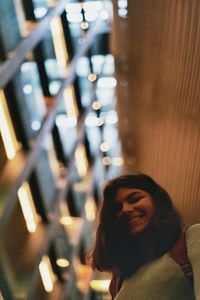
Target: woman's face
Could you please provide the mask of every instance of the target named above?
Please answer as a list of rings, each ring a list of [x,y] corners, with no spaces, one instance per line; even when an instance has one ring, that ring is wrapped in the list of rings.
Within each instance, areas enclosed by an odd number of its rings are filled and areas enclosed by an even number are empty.
[[[120,188],[117,192],[116,196],[116,200],[118,207],[117,218],[123,221],[123,223],[127,229],[131,234],[136,235],[143,232],[150,224],[152,220],[155,213],[155,209],[153,203],[152,198],[150,194],[140,189],[132,188]]]

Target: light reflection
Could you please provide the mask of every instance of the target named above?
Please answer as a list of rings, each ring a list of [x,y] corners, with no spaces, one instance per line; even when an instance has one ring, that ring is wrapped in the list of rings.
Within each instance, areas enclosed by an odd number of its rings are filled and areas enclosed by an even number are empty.
[[[101,103],[98,101],[94,101],[92,104],[92,108],[95,110],[99,110],[101,107]]]
[[[60,223],[61,224],[65,226],[72,225],[73,223],[73,218],[70,216],[62,216],[59,221]]]
[[[33,89],[32,85],[28,84],[26,84],[23,88],[23,90],[24,94],[28,94],[27,95],[32,93]]]
[[[103,158],[102,161],[105,166],[107,166],[111,164],[112,163],[112,159],[109,157],[107,156]]]
[[[86,152],[84,145],[80,144],[76,149],[75,154],[75,161],[78,173],[81,177],[83,177],[87,174],[88,166],[88,162]]]
[[[85,125],[88,127],[95,127],[97,123],[97,118],[95,114],[93,115],[88,115],[85,120]]]
[[[112,160],[112,164],[116,166],[122,166],[124,162],[123,158],[121,157],[113,157]]]
[[[12,160],[15,156],[17,152],[21,146],[19,142],[17,141],[16,137],[12,123],[7,105],[4,93],[1,89],[0,91],[0,131],[4,145],[7,157],[10,160]]]
[[[68,128],[72,128],[76,127],[77,123],[77,118],[75,117],[67,117],[66,115],[62,114],[58,115],[57,114],[55,122],[57,126],[62,128],[63,127],[67,126]]]
[[[75,94],[73,86],[70,86],[66,88],[63,93],[65,104],[66,108],[67,116],[72,117],[76,117],[76,119],[79,115],[78,107],[77,104],[75,96]]]
[[[52,34],[53,41],[55,52],[56,57],[58,64],[62,65],[60,66],[65,66],[67,61],[68,61],[68,54],[65,41],[64,38],[64,34],[62,25],[60,17],[56,17],[50,22],[50,26]]]
[[[41,122],[36,120],[31,123],[31,127],[34,131],[38,131],[41,127]]]
[[[97,78],[96,74],[92,73],[91,72],[88,76],[88,80],[91,82],[94,82]]]
[[[37,7],[39,8],[35,8],[34,11],[34,12],[36,19],[39,19],[43,17],[47,13],[48,9],[44,7]]]
[[[67,259],[63,258],[58,258],[56,261],[56,263],[59,267],[64,268],[68,267],[69,265],[69,261]]]
[[[50,293],[51,292],[53,291],[54,286],[56,279],[56,277],[52,269],[51,263],[49,258],[48,256],[44,256],[43,255],[42,260],[39,265],[39,269],[43,284],[46,291]]]
[[[90,282],[90,286],[92,290],[99,292],[108,292],[109,284],[110,284],[110,280],[91,280]]]
[[[107,114],[106,119],[106,123],[108,124],[112,124],[110,125],[115,124],[118,122],[118,117],[116,111],[112,110],[113,111],[109,111]]]
[[[88,197],[88,199],[86,201],[85,205],[85,209],[86,217],[89,222],[93,222],[95,220],[96,216],[96,210],[95,203],[93,197]]]
[[[97,126],[99,127],[103,125],[104,123],[104,119],[102,118],[97,118],[96,123]]]
[[[115,88],[117,83],[116,79],[113,77],[101,77],[103,78],[99,78],[97,83],[97,87],[100,88]]]
[[[81,23],[81,27],[83,30],[87,30],[89,27],[89,26],[88,22],[84,21]]]
[[[22,210],[24,218],[26,223],[27,229],[30,233],[34,233],[36,231],[39,220],[39,217],[36,211],[34,203],[30,189],[29,184],[26,182],[24,182],[20,188],[19,187],[18,194],[19,200]]]
[[[100,145],[100,150],[103,152],[107,152],[110,148],[108,143],[105,142]]]

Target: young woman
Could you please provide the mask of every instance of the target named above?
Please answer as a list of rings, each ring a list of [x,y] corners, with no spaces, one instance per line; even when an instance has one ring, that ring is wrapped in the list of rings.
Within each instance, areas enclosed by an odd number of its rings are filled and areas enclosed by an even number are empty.
[[[181,217],[174,207],[168,193],[149,176],[142,174],[135,174],[122,176],[116,178],[107,183],[103,193],[104,198],[100,213],[100,220],[96,236],[96,241],[92,256],[92,263],[93,267],[101,271],[107,271],[112,273],[112,278],[110,286],[111,299],[122,300],[187,300],[200,299],[200,224],[194,225],[189,228],[185,231],[182,226]]]

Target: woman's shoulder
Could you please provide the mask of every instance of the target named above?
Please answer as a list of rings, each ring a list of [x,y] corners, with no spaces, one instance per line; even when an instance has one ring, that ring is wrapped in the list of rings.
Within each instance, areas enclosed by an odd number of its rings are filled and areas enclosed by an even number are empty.
[[[196,253],[197,251],[200,252],[200,223],[189,226],[187,230],[186,231],[186,239],[187,249],[189,256],[192,254]]]
[[[194,224],[188,227],[186,231],[186,239],[189,239],[187,238],[198,236],[200,232],[200,223],[196,223],[198,224]]]

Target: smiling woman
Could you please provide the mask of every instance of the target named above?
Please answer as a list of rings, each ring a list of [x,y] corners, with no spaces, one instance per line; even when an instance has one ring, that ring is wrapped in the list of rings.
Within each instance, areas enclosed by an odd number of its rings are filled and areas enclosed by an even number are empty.
[[[145,230],[145,229],[151,222],[155,211],[152,198],[148,193],[144,191],[139,189],[129,188],[121,188],[117,191],[116,198],[116,202],[122,205],[117,215],[120,221],[125,222],[125,227],[127,228],[129,233],[136,234],[140,233]]]
[[[96,235],[96,242],[92,254],[92,263],[93,267],[101,271],[108,271],[112,273],[112,279],[110,285],[110,290],[112,299],[121,300],[133,299],[142,300],[174,299],[179,300],[187,300],[200,299],[199,279],[200,275],[200,243],[197,237],[200,233],[200,224],[192,226],[185,231],[182,224],[180,215],[175,208],[167,192],[150,177],[144,174],[135,174],[133,175],[126,175],[118,177],[108,182],[103,191],[103,202],[100,213],[100,220]],[[190,278],[194,275],[194,287],[185,275],[185,266],[181,266],[180,260],[183,265],[187,264],[187,272]],[[187,243],[188,258],[186,254],[186,245]]]

